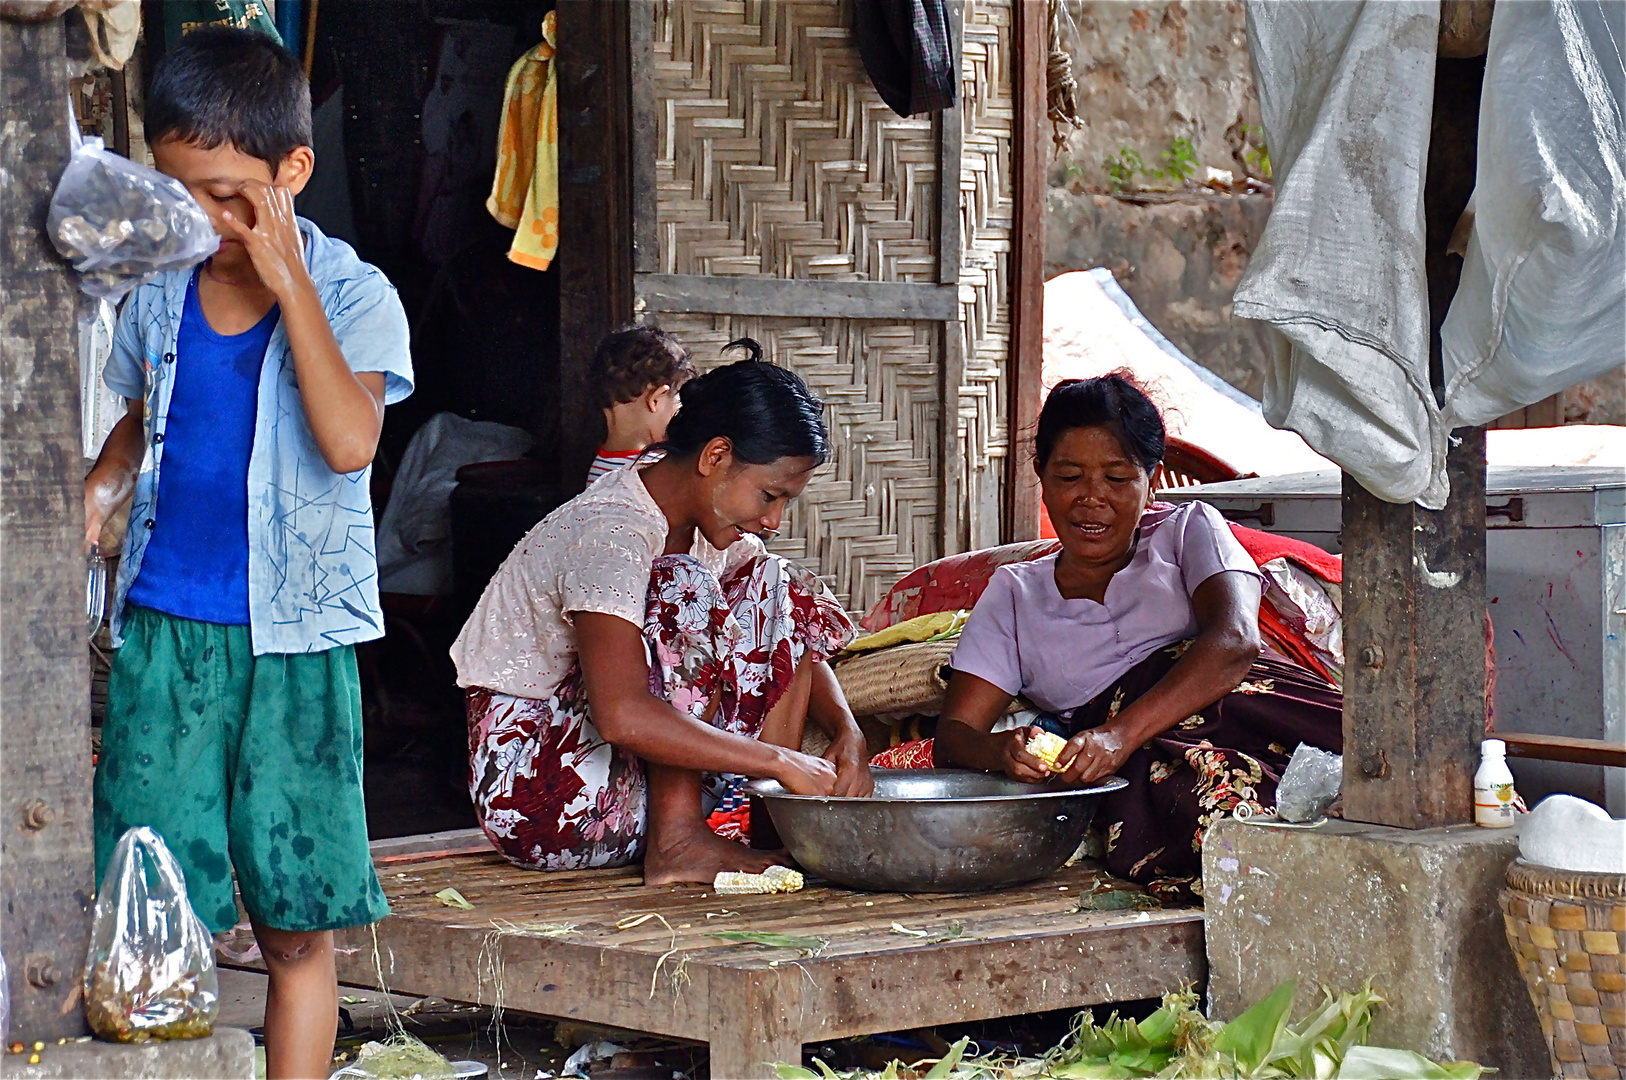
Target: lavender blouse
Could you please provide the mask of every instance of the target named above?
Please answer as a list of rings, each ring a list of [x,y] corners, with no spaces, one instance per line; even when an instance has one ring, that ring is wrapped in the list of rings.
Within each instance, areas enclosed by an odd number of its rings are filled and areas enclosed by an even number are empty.
[[[975,606],[949,663],[955,670],[979,677],[1010,693],[1024,695],[1043,711],[1058,713],[1086,704],[1157,649],[1195,635],[1198,629],[1190,596],[1203,581],[1220,572],[1240,572],[1263,580],[1253,560],[1235,538],[1219,511],[1203,502],[1180,505],[1156,504],[1141,517],[1138,546],[1130,563],[1110,580],[1103,602],[1062,598],[1054,579],[1057,556],[999,567]]]

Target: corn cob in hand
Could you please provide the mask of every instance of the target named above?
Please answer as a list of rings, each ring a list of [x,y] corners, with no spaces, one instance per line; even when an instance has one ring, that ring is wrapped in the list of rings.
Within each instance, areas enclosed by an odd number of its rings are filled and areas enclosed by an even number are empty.
[[[1058,758],[1068,741],[1050,732],[1039,729],[1031,736],[1024,747],[1026,752],[1042,761],[1051,772],[1056,772]]]

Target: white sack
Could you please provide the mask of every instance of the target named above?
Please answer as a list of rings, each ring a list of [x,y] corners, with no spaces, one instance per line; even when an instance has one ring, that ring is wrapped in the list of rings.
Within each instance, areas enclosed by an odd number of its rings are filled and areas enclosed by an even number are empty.
[[[1622,122],[1626,6],[1615,0],[1521,0],[1499,4],[1492,27],[1480,121],[1475,221],[1460,286],[1442,331],[1447,404],[1439,409],[1430,390],[1422,196],[1428,144],[1438,23],[1438,0],[1250,0],[1249,42],[1277,184],[1275,210],[1235,296],[1235,314],[1272,323],[1275,345],[1262,402],[1269,422],[1292,429],[1381,498],[1439,509],[1449,494],[1444,462],[1452,428],[1481,424],[1619,366],[1626,357],[1626,226],[1626,126]]]
[[[1621,48],[1626,44],[1626,6],[1615,0],[1524,0],[1495,6],[1482,98],[1473,226],[1460,283],[1441,332],[1447,395],[1445,425],[1479,425],[1621,366],[1626,357],[1626,131],[1621,117],[1626,81]]]
[[[458,468],[471,463],[519,459],[535,441],[527,431],[497,423],[472,421],[445,411],[432,417],[412,436],[392,486],[390,497],[377,528],[377,548],[381,591],[422,595],[450,594],[454,589],[450,524],[450,502]]]
[[[1275,348],[1265,380],[1264,413],[1269,423],[1297,431],[1316,451],[1338,463],[1377,496],[1441,507],[1448,492],[1443,470],[1435,468],[1435,450],[1446,441],[1428,379],[1428,333],[1422,197],[1431,118],[1439,0],[1252,0],[1247,9],[1249,45],[1276,184],[1274,210],[1234,298],[1235,314],[1272,323]]]

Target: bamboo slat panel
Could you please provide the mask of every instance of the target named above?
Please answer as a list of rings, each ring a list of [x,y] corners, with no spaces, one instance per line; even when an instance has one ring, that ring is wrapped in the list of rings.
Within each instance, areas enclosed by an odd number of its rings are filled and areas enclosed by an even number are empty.
[[[660,274],[769,277],[809,282],[859,281],[938,282],[939,147],[958,147],[958,275],[959,317],[948,322],[697,314],[680,308],[642,313],[685,339],[703,366],[716,362],[718,346],[737,335],[759,336],[774,360],[801,373],[829,403],[836,457],[795,506],[778,551],[813,565],[851,609],[865,609],[902,574],[953,549],[998,544],[1007,453],[1005,377],[1010,338],[1009,271],[1012,216],[1011,0],[967,0],[964,6],[963,108],[939,116],[899,117],[883,105],[864,71],[851,31],[851,0],[658,0],[646,8],[653,71],[646,84],[653,100],[656,265]],[[958,122],[962,139],[938,138],[942,122]]]
[[[938,558],[937,477],[940,466],[940,378],[936,358],[940,324],[840,319],[789,319],[660,312],[658,322],[681,339],[704,368],[717,364],[721,347],[739,335],[761,340],[770,358],[798,372],[827,404],[826,421],[833,435],[833,457],[791,506],[782,536],[771,549],[815,568],[850,610],[866,610],[895,581],[917,565]]]
[[[962,310],[959,326],[965,362],[960,388],[956,446],[948,451],[964,456],[967,486],[960,511],[964,549],[973,550],[1002,543],[1000,525],[1011,440],[1008,431],[1007,368],[1012,334],[1010,298],[1014,203],[1013,171],[1014,51],[1012,0],[966,0],[962,53],[960,114],[963,127],[960,194],[962,248],[959,280]]]
[[[937,159],[933,117],[900,118],[883,104],[864,71],[852,37],[850,3],[830,0],[663,0],[654,5],[655,92],[659,102],[656,168],[661,269],[668,273],[714,275],[759,274],[790,278],[933,281],[936,267],[935,210]]]

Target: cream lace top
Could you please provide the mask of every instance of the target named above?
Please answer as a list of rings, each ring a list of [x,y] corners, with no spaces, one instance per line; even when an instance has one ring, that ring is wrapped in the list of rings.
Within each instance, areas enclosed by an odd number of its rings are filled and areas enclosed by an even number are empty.
[[[520,697],[547,698],[570,671],[578,648],[570,616],[579,610],[616,615],[642,628],[653,561],[663,551],[670,526],[642,481],[642,466],[613,473],[546,517],[516,547],[492,579],[451,649],[460,687],[481,687]],[[722,552],[698,535],[690,554],[720,576],[764,551],[759,539],[750,535]]]

